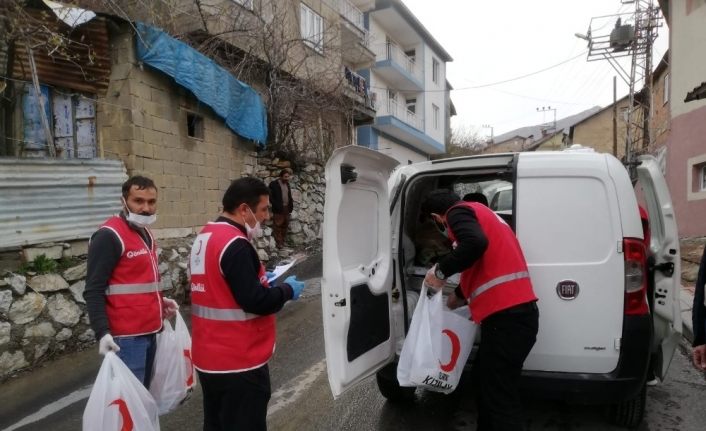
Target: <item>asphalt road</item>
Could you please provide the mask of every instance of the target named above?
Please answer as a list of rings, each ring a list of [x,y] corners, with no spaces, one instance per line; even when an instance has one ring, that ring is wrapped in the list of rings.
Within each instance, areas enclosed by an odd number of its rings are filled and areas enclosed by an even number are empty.
[[[268,421],[270,430],[475,430],[475,414],[471,392],[462,388],[453,396],[445,396],[419,390],[413,403],[402,405],[389,404],[379,393],[374,379],[369,379],[336,400],[332,398],[326,375],[318,280],[309,280],[302,300],[288,304],[278,317],[278,344],[271,366],[273,396],[269,406]],[[101,360],[94,349],[62,358],[32,372],[14,378],[0,387],[0,430],[53,430],[60,431],[80,429],[83,409]],[[686,343],[674,358],[667,381],[648,390],[648,410],[646,420],[638,430],[661,430],[700,431],[706,428],[706,379],[690,365]],[[618,430],[607,423],[604,409],[596,406],[583,406],[527,398],[526,405],[531,430]],[[184,406],[160,419],[162,430],[201,430],[202,413],[200,388]]]

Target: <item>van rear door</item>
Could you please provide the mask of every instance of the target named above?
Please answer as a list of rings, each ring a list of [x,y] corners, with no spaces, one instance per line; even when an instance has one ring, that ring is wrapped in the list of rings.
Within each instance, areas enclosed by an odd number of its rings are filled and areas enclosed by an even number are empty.
[[[654,305],[653,316],[655,336],[653,344],[656,348],[658,361],[655,370],[659,378],[664,379],[675,351],[681,338],[681,316],[679,296],[680,292],[680,248],[675,214],[668,188],[657,161],[654,157],[648,155],[639,157],[640,163],[637,168],[639,182],[647,205],[651,234],[650,250],[655,260],[654,271]]]
[[[594,153],[531,153],[520,153],[517,168],[515,210],[516,232],[526,258],[540,313],[538,338],[524,365],[526,370],[584,373],[607,373],[613,371],[618,364],[623,323],[624,281],[624,258],[619,247],[623,240],[618,199],[614,183],[606,168],[605,156]],[[626,172],[624,182],[630,184]],[[637,203],[631,191],[635,208]]]
[[[321,283],[324,334],[328,376],[332,392],[335,397],[395,359],[395,341],[391,325],[391,294],[393,282],[393,265],[391,251],[391,228],[388,191],[388,179],[393,168],[399,163],[395,160],[375,151],[356,146],[349,146],[335,150],[325,167],[326,183],[323,234],[323,277]]]

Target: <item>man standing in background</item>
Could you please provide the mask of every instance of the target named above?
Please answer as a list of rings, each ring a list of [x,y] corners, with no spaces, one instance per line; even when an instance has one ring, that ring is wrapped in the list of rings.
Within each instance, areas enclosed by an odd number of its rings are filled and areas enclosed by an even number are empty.
[[[273,215],[273,234],[278,248],[283,247],[288,227],[290,215],[293,210],[293,201],[291,191],[290,182],[293,172],[289,167],[281,170],[278,179],[271,181],[269,185],[270,191],[270,199]]]

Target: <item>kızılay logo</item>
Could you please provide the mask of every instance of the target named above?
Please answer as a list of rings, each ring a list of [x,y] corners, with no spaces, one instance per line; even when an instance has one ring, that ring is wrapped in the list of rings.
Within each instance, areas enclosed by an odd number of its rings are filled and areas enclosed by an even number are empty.
[[[133,431],[134,427],[134,423],[126,403],[123,399],[119,398],[108,404],[111,405],[118,405],[118,410],[121,416],[122,420],[122,426],[120,431]]]
[[[461,349],[460,339],[456,333],[449,329],[445,329],[441,332],[448,337],[451,343],[451,355],[450,359],[448,363],[444,364],[439,361],[441,370],[448,373],[452,371],[455,367],[459,357]]]
[[[146,254],[148,253],[147,249],[144,248],[136,251],[129,251],[125,254],[127,258],[131,258]]]

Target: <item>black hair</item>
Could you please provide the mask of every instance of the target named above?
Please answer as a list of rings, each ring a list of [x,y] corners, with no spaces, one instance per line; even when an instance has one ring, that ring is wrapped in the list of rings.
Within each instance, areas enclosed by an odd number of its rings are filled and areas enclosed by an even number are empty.
[[[133,176],[123,183],[122,188],[122,195],[126,200],[128,196],[132,187],[135,186],[138,190],[151,189],[151,188],[157,190],[157,188],[153,180],[147,177],[141,176]]]
[[[280,178],[284,176],[287,173],[291,175],[293,175],[293,172],[291,168],[285,168],[281,170],[279,176]]]
[[[464,194],[463,201],[470,202],[477,202],[482,204],[486,206],[488,206],[488,201],[486,196],[482,193],[478,192],[473,192],[475,193],[469,193],[465,195]]]
[[[242,203],[246,203],[250,208],[254,210],[263,195],[269,196],[269,189],[262,180],[254,177],[245,177],[232,181],[224,195],[222,201],[223,210],[228,213],[233,213]]]
[[[452,191],[447,189],[439,189],[433,191],[428,194],[425,200],[422,204],[421,211],[422,209],[422,214],[428,215],[432,213],[441,215],[445,215],[449,208],[458,203],[460,199],[458,195]]]

